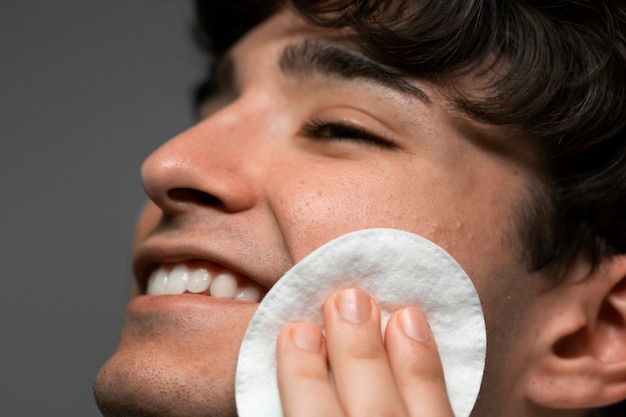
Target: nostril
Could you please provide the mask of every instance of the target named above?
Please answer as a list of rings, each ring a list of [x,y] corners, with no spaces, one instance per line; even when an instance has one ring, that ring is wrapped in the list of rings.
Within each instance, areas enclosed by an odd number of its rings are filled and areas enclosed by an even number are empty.
[[[173,200],[179,202],[193,203],[201,205],[209,205],[213,206],[218,205],[223,205],[222,201],[216,197],[212,195],[198,190],[186,188],[176,188],[168,191],[168,197]]]

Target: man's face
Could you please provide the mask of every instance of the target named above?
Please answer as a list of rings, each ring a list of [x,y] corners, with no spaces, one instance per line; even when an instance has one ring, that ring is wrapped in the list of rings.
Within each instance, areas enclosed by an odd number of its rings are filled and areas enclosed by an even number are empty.
[[[164,145],[148,158],[141,173],[150,199],[138,227],[134,248],[135,285],[118,351],[100,371],[95,392],[105,413],[189,416],[202,415],[223,416],[234,415],[234,372],[240,341],[258,300],[255,294],[269,289],[288,269],[319,246],[349,231],[384,226],[414,232],[436,242],[453,255],[473,280],[484,306],[490,345],[484,391],[503,389],[497,381],[517,375],[523,371],[503,366],[505,357],[525,355],[518,341],[529,327],[518,313],[528,307],[533,292],[538,290],[537,277],[528,277],[516,233],[516,209],[525,202],[532,175],[509,145],[498,144],[496,128],[480,126],[453,109],[438,87],[418,80],[395,79],[354,51],[342,33],[311,28],[285,12],[252,31],[235,46],[218,72],[219,91],[204,104],[205,119]],[[219,285],[200,294],[145,295],[150,276],[170,276],[182,268],[197,275],[221,276]]]

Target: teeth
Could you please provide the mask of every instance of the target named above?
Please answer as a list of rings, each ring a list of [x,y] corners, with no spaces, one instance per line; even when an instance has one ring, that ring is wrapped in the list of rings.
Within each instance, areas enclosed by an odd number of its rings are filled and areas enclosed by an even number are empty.
[[[183,265],[177,265],[170,273],[168,282],[167,283],[167,293],[172,294],[181,294],[186,291],[187,287],[188,279],[188,273],[187,268]]]
[[[233,275],[229,273],[221,273],[215,278],[211,284],[210,290],[212,296],[216,297],[225,298],[234,298],[237,293],[237,278]]]
[[[190,274],[190,278],[187,287],[187,291],[194,293],[200,293],[206,291],[209,287],[211,283],[211,278],[207,269],[200,268],[195,270]]]
[[[253,283],[242,283],[243,279],[230,272],[223,271],[219,274],[211,273],[208,269],[199,267],[190,267],[184,264],[178,264],[168,271],[165,267],[161,267],[154,271],[148,280],[147,295],[181,294],[186,292],[195,293],[202,293],[216,297],[258,302],[262,299],[263,291],[259,286]]]
[[[147,291],[148,294],[155,295],[166,294],[166,290],[168,281],[168,276],[164,268],[161,267],[152,274],[149,280]]]
[[[237,292],[234,298],[238,300],[242,300],[256,302],[262,299],[262,294],[261,290],[257,287],[250,285]]]

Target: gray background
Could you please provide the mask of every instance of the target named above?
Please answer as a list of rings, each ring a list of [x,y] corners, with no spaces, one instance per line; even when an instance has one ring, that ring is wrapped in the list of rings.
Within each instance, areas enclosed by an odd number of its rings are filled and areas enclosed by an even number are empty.
[[[139,165],[151,150],[193,122],[190,91],[203,74],[205,61],[190,40],[191,1],[171,0],[0,0],[0,416],[99,416],[90,388],[97,370],[115,349],[130,285],[129,251],[134,222],[145,199],[139,178]]]

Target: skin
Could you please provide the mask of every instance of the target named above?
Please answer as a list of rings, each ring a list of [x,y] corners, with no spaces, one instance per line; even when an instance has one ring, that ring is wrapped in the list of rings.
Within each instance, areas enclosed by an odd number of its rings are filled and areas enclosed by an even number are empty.
[[[424,315],[417,307],[411,307],[395,313],[390,318],[383,342],[380,336],[380,314],[376,305],[367,294],[358,289],[349,289],[338,292],[330,297],[324,308],[325,322],[328,326],[325,340],[318,328],[311,323],[296,323],[282,330],[277,342],[277,373],[285,416],[333,416],[350,415],[359,416],[383,414],[400,416],[419,415],[449,417],[453,415],[446,392],[444,378],[435,342]],[[327,360],[332,368],[337,394],[328,383]]]
[[[527,270],[515,227],[516,210],[527,201],[535,176],[527,154],[521,157],[514,144],[492,146],[505,131],[475,123],[453,109],[438,87],[419,80],[407,80],[428,95],[428,100],[365,78],[348,78],[315,70],[306,74],[279,69],[280,56],[286,47],[307,39],[320,39],[350,50],[344,34],[311,28],[290,13],[282,13],[251,32],[233,47],[234,83],[204,104],[205,119],[159,148],[145,162],[141,173],[150,200],[138,225],[133,254],[136,277],[140,283],[154,265],[194,260],[235,271],[269,289],[289,268],[319,246],[347,232],[370,227],[389,227],[415,232],[435,242],[452,254],[473,280],[483,304],[488,333],[487,370],[474,416],[542,414],[527,400],[528,365],[536,353],[528,342],[537,334],[538,323],[549,308],[545,277]],[[94,387],[101,411],[108,416],[234,416],[234,373],[240,340],[257,304],[195,295],[145,296],[136,281],[117,352],[101,369]],[[417,409],[427,404],[434,416],[450,416],[434,342],[418,308],[397,313],[391,321],[385,346],[378,335],[376,302],[368,299],[370,314],[364,322],[347,322],[336,312],[338,293],[325,306],[328,341],[308,324],[294,324],[283,331],[277,342],[286,415],[305,416],[305,387],[329,398],[330,413],[344,409],[351,415],[365,415],[360,411],[396,404],[401,415],[418,415]],[[338,138],[335,127],[312,131],[306,127],[313,120],[359,126],[392,142],[388,147],[364,138]],[[375,377],[389,382],[384,393],[360,391],[354,382]],[[323,380],[326,354],[338,376],[339,399]],[[349,366],[358,353],[349,348],[370,345],[365,367]],[[311,359],[311,368],[297,368],[303,357]],[[409,400],[416,394],[430,402]]]

